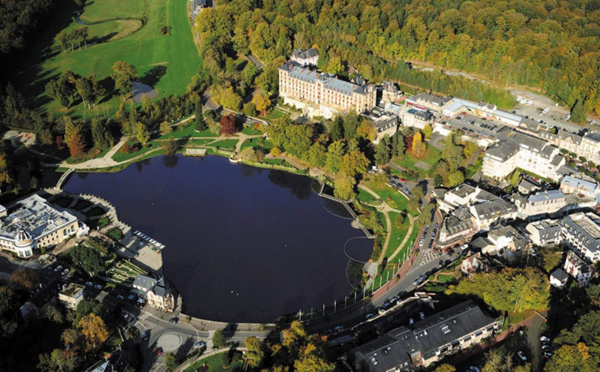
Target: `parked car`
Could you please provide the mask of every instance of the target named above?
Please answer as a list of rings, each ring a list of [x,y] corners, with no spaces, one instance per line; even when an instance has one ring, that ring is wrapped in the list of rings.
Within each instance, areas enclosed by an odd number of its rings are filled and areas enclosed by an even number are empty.
[[[382,307],[378,307],[376,310],[379,315],[383,314],[385,311]]]
[[[97,284],[93,287],[99,290],[102,290],[103,288],[104,287],[100,284]]]
[[[409,325],[413,325],[414,323],[414,319],[413,318],[409,318]]]
[[[523,362],[527,362],[527,358],[524,353],[523,351],[518,351],[517,356],[518,354],[518,356]]]
[[[170,318],[169,321],[169,322],[173,324],[177,324],[178,322],[178,318],[176,317],[172,317],[174,318]]]
[[[375,314],[373,313],[368,313],[367,315],[366,313],[365,320],[367,320],[367,321],[374,317]]]
[[[544,351],[543,356],[543,358],[547,359],[548,358],[552,357],[553,355],[553,353],[549,351]]]
[[[421,320],[425,319],[425,316],[423,312],[419,312],[419,316]]]
[[[126,299],[123,297],[125,296],[120,295],[117,295],[117,299],[122,300]]]
[[[63,275],[63,276],[68,274],[70,271],[69,267],[68,269],[67,267],[66,269],[62,271],[61,275]]]
[[[54,272],[58,272],[63,269],[62,265],[58,265],[54,270]]]
[[[337,333],[338,333],[344,330],[344,327],[342,326],[338,326],[334,327],[334,332]]]
[[[153,352],[154,354],[159,356],[161,355],[163,351],[162,347],[158,347],[153,350]]]
[[[540,339],[541,342],[549,342],[551,341],[550,338],[549,338],[546,336],[541,336]]]
[[[90,281],[88,281],[87,283],[86,281],[86,286],[93,287],[94,285],[94,283]]]
[[[145,330],[142,334],[141,336],[142,340],[147,341],[149,338],[150,334],[150,330]]]
[[[389,300],[386,300],[383,305],[383,309],[388,310],[391,306],[391,304]]]
[[[206,343],[204,341],[200,341],[194,344],[194,348],[202,348],[206,346]]]
[[[412,284],[415,286],[418,286],[420,283],[418,278],[414,280]]]
[[[389,300],[392,305],[395,305],[398,301],[399,300],[398,296],[393,296],[395,297],[390,298],[390,300]]]

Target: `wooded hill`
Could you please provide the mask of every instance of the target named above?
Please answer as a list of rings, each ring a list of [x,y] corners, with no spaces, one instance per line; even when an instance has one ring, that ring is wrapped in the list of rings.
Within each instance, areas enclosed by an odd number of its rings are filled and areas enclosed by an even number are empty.
[[[586,111],[600,114],[599,64],[600,0],[581,0],[565,1],[545,0],[481,1],[437,0],[230,0],[221,0],[217,9],[202,12],[199,30],[209,37],[210,43],[205,47],[226,50],[229,44],[236,52],[246,53],[250,51],[266,62],[274,61],[283,56],[288,56],[293,48],[317,46],[321,54],[320,67],[327,71],[339,72],[340,62],[343,68],[350,64],[368,79],[380,80],[388,76],[403,78],[409,75],[396,62],[408,60],[430,62],[443,68],[453,68],[481,74],[488,80],[501,86],[516,84],[542,88],[548,94],[572,107],[582,104]],[[461,87],[455,89],[457,94],[468,89]]]

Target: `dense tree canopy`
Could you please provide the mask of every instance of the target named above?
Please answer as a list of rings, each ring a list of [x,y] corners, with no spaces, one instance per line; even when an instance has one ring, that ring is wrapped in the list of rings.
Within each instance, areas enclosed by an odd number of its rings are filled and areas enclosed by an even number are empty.
[[[498,310],[502,311],[521,312],[527,310],[536,310],[548,308],[549,294],[549,285],[546,276],[539,270],[535,268],[529,267],[524,269],[506,268],[499,272],[487,273],[479,273],[472,275],[468,280],[463,280],[455,287],[450,287],[448,292],[455,292],[461,294],[474,294],[481,298],[488,304]]]

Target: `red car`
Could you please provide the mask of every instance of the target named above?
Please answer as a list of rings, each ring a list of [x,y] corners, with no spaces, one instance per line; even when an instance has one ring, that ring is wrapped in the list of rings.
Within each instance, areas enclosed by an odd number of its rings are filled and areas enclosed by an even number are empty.
[[[158,347],[154,349],[153,352],[155,354],[159,356],[161,355],[163,351],[162,347]]]
[[[406,182],[408,181],[402,178],[400,178],[400,181],[402,182]]]

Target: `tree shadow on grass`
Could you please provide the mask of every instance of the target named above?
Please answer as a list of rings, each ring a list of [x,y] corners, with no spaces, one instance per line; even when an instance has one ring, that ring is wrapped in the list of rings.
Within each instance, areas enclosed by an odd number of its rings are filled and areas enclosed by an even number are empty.
[[[159,81],[167,72],[167,66],[159,65],[161,66],[155,66],[146,72],[142,78],[141,76],[140,82],[149,86],[154,87]]]

